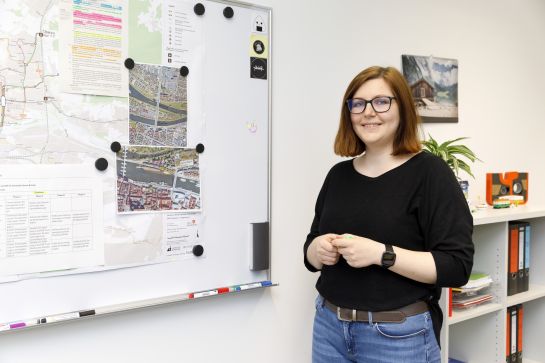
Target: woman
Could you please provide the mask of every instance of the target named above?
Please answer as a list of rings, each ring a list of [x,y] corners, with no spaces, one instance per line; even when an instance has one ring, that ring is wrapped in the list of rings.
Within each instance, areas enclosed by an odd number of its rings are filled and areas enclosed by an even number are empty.
[[[468,280],[473,263],[472,218],[467,203],[452,171],[443,160],[421,150],[421,144],[418,138],[418,118],[410,90],[404,78],[396,69],[375,66],[364,70],[351,81],[344,95],[340,123],[334,146],[336,155],[353,157],[334,166],[327,175],[317,200],[314,219],[304,247],[305,266],[312,272],[322,271],[316,285],[319,295],[317,299],[313,333],[313,362],[440,362],[439,336],[443,317],[438,302],[442,287],[464,285]]]

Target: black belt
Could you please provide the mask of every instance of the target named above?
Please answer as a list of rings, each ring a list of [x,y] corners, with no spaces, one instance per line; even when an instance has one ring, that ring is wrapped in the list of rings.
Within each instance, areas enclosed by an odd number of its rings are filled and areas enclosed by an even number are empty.
[[[395,310],[387,311],[379,311],[373,312],[344,308],[339,307],[324,299],[324,305],[330,310],[337,314],[338,320],[346,321],[369,322],[369,315],[371,315],[373,322],[380,322],[401,323],[405,321],[407,317],[419,314],[428,311],[428,306],[426,302],[422,301],[418,301]]]

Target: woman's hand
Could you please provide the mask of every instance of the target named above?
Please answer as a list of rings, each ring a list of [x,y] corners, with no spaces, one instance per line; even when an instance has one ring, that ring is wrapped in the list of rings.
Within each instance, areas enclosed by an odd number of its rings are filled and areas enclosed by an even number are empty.
[[[337,248],[339,255],[340,253],[350,266],[357,268],[366,267],[375,264],[380,264],[382,254],[384,250],[384,246],[383,244],[367,238],[348,234],[344,234],[339,236],[332,241],[332,245]]]
[[[367,238],[348,234],[343,234],[334,239],[331,243],[343,257],[349,265],[355,268],[360,268],[369,266],[375,264],[380,266],[383,253],[385,249],[385,244]],[[416,281],[428,284],[435,284],[437,280],[437,272],[434,258],[430,252],[407,250],[393,245],[396,256],[395,264],[388,270],[400,275]]]
[[[324,265],[333,265],[337,263],[339,259],[340,255],[336,247],[335,248],[331,242],[340,236],[336,234],[326,234],[317,237],[312,241],[307,251],[307,258],[312,265],[320,271]]]

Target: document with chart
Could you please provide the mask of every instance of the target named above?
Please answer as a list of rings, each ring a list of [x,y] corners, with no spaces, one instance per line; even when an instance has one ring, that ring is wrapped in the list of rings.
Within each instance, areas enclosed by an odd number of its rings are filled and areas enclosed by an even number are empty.
[[[104,261],[104,253],[102,233],[102,192],[101,185],[93,176],[94,170],[84,165],[3,165],[0,175],[0,279],[5,276],[102,265]]]

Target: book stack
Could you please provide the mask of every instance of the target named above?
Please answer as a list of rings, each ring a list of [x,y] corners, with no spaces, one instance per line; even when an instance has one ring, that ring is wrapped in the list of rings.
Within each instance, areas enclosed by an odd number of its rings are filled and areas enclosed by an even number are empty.
[[[529,287],[530,261],[530,234],[531,230],[529,222],[517,221],[509,222],[509,231],[508,262],[508,272],[507,295],[510,296],[522,292],[528,291]]]
[[[479,272],[475,272],[470,275],[468,283],[462,287],[456,288],[452,288],[452,297],[451,299],[452,307],[456,309],[463,309],[479,305],[485,302],[492,300],[494,296],[487,292],[489,287],[493,281],[489,274]]]

